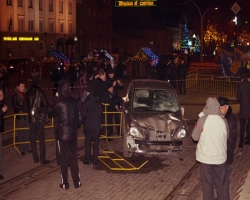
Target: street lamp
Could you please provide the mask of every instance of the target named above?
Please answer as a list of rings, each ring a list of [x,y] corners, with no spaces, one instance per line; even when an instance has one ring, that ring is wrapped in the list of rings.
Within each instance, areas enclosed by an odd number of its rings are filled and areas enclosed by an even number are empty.
[[[201,44],[200,55],[200,61],[203,62],[203,50],[204,46],[203,35],[203,23],[204,17],[207,12],[211,10],[218,10],[217,6],[216,8],[210,8],[207,10],[202,14],[200,9],[196,3],[192,0],[190,0],[196,7],[198,9],[200,16],[200,21],[201,25],[200,23],[201,31],[200,40]]]

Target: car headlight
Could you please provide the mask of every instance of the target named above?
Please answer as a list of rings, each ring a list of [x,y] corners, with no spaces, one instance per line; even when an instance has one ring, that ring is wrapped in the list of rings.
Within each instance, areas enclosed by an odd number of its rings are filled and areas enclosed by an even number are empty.
[[[185,137],[186,137],[186,131],[185,126],[181,126],[180,128],[176,130],[173,136],[174,136],[174,139],[181,139]]]
[[[138,127],[130,127],[129,132],[129,134],[133,136],[134,137],[138,138],[143,139],[143,136],[142,135],[137,128]]]
[[[15,68],[13,67],[15,66],[10,66],[11,69]]]

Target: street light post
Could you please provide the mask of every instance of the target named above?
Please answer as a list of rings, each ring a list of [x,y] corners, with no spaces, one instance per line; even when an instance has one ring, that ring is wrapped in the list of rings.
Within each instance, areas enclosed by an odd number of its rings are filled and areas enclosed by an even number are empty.
[[[200,9],[196,3],[192,0],[190,0],[196,7],[198,9],[200,16],[200,26],[201,30],[200,39],[201,44],[200,53],[200,61],[203,62],[203,51],[204,45],[203,30],[203,22],[205,14],[209,11],[214,9],[216,10],[219,8],[210,8],[207,10],[202,14]]]

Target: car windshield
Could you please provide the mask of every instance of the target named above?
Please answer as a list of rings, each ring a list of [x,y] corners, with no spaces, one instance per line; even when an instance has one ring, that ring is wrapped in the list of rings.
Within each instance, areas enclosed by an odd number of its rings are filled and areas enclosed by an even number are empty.
[[[134,90],[133,103],[133,110],[136,111],[148,111],[167,112],[178,112],[179,110],[179,105],[175,93],[171,91],[161,90],[156,90],[140,89],[136,89]]]

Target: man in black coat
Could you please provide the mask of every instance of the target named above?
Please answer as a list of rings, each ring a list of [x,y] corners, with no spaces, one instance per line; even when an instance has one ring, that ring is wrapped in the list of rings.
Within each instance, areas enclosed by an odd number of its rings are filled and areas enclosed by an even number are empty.
[[[69,88],[67,82],[63,82],[59,84],[58,91],[58,99],[57,103],[53,105],[50,109],[48,113],[50,117],[56,117],[57,122],[57,126],[56,139],[58,140],[61,172],[62,184],[59,186],[64,189],[69,189],[68,174],[68,165],[70,166],[71,174],[75,188],[79,188],[81,186],[77,158],[77,128],[82,122],[81,108],[78,102],[75,98],[71,96]]]
[[[90,165],[92,161],[93,163],[93,167],[97,166],[98,162],[99,148],[99,135],[101,128],[102,104],[101,106],[98,96],[94,93],[94,89],[93,84],[89,83],[87,87],[87,96],[83,104],[83,124],[85,139],[85,158],[83,162],[86,165]],[[93,161],[91,158],[91,144],[93,141]]]
[[[236,96],[237,99],[240,103],[240,111],[239,115],[240,121],[240,139],[238,147],[241,148],[243,148],[244,138],[245,128],[247,133],[247,139],[246,144],[250,144],[250,114],[249,110],[250,106],[250,85],[249,78],[244,73],[241,78],[241,83],[239,84]]]
[[[14,92],[12,96],[12,106],[15,114],[21,114],[25,113],[24,108],[25,87],[25,83],[22,81],[18,81],[18,83]],[[17,115],[16,118],[16,127],[19,128],[27,128],[29,125],[28,121],[27,116],[23,115]],[[29,131],[27,130],[18,130],[17,132],[17,136],[18,142],[28,142],[29,140]],[[30,148],[29,144],[21,144],[19,145],[18,146],[22,156],[26,154],[26,152],[29,152]]]
[[[29,90],[26,92],[24,100],[24,108],[25,112],[28,112],[29,123],[30,137],[31,147],[34,163],[38,163],[39,161],[36,144],[37,135],[38,135],[40,151],[40,163],[45,165],[48,161],[49,162],[46,158],[46,152],[45,135],[44,126],[43,122],[36,118],[35,117],[35,110],[38,108],[48,108],[49,104],[45,95],[41,88],[39,87],[39,83],[35,78]]]
[[[3,158],[2,153],[2,134],[4,131],[4,114],[6,113],[7,109],[7,107],[4,102],[5,102],[4,99],[4,91],[2,86],[0,84],[0,180],[2,180],[4,178],[2,174],[1,168],[2,156]]]
[[[227,174],[226,181],[229,183],[230,166],[233,162],[234,158],[234,150],[236,146],[237,136],[237,121],[235,116],[232,112],[232,109],[230,105],[229,107],[229,102],[228,98],[220,96],[219,98],[218,96],[218,101],[220,105],[221,115],[227,119],[227,121],[229,129],[229,136],[227,140],[227,161],[226,159],[227,167]]]

